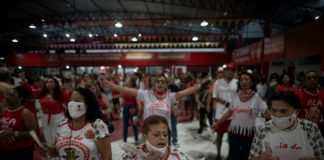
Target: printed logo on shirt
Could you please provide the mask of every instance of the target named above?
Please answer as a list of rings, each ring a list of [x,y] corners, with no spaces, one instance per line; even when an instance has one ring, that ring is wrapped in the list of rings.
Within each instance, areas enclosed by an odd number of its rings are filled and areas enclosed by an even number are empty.
[[[168,104],[164,103],[166,102],[160,101],[156,101],[158,102],[154,102],[151,106],[151,108],[156,109],[167,111],[169,110]]]
[[[78,158],[85,159],[89,159],[90,155],[90,149],[84,144],[74,139],[68,140],[67,141],[65,137],[63,140],[59,140],[56,145],[56,149],[57,148],[59,152],[63,150],[60,149],[63,149],[64,155],[63,153],[62,157],[68,160],[74,160]]]
[[[76,149],[72,148],[66,148],[64,149],[65,155],[61,156],[65,159],[68,160],[75,160],[79,157],[80,157],[79,153],[76,152]]]
[[[309,99],[307,102],[307,106],[305,110],[305,119],[311,120],[312,121],[316,123],[319,123],[321,119],[321,108],[323,107],[323,103],[322,100],[316,99]]]
[[[297,150],[301,150],[302,149],[301,145],[296,144],[298,143],[289,146],[288,144],[284,143],[280,143],[280,145],[275,147],[277,148],[286,149]]]
[[[251,112],[252,110],[252,108],[250,107],[235,107],[234,110],[234,112]]]
[[[0,119],[1,127],[0,128],[5,129],[10,128],[10,126],[14,126],[16,123],[16,119],[14,118],[4,117]]]

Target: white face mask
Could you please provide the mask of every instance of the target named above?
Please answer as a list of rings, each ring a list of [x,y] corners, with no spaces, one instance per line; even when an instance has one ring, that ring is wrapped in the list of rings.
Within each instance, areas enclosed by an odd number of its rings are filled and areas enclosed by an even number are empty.
[[[68,111],[71,117],[73,118],[77,118],[85,114],[86,112],[86,110],[85,103],[81,102],[71,101],[68,103]]]
[[[166,146],[162,148],[158,148],[154,146],[147,140],[146,139],[146,143],[145,141],[147,147],[150,152],[153,152],[158,154],[162,157],[165,153],[166,152],[167,144]]]
[[[291,126],[292,126],[295,121],[297,116],[296,113],[294,113],[291,115],[286,117],[282,117],[278,118],[279,117],[271,116],[271,117],[273,124],[280,129],[286,129]]]

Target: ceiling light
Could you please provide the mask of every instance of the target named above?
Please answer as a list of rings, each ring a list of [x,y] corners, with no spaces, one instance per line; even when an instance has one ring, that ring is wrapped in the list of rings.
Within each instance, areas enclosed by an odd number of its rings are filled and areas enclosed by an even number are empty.
[[[65,66],[66,69],[70,69],[70,66],[68,65]]]
[[[200,25],[204,27],[208,25],[208,22],[206,21],[202,21]]]
[[[12,39],[13,44],[14,43],[18,43],[19,41],[18,40],[14,38],[15,39]]]
[[[317,20],[321,17],[319,16],[317,16],[316,15],[315,20]]]
[[[41,19],[42,22],[45,22],[45,19]]]
[[[30,27],[28,28],[32,29],[36,29],[37,27],[33,24],[32,24],[28,26]]]
[[[114,36],[115,37],[119,36],[115,33]]]
[[[68,39],[70,36],[70,34],[66,33],[65,35]]]
[[[88,34],[89,38],[92,38],[94,36],[90,33]]]
[[[222,14],[225,16],[227,16],[228,13],[226,11]]]
[[[22,67],[20,66],[18,66],[18,69],[22,69]]]
[[[73,37],[72,39],[71,37],[70,42],[75,42],[76,41]]]
[[[119,63],[118,68],[121,69],[122,67],[121,63],[120,65]]]
[[[95,34],[96,37],[98,37],[98,34]]]
[[[139,40],[135,37],[134,37],[130,40],[133,42],[137,42]]]
[[[143,35],[139,34],[137,35],[140,37]]]
[[[198,41],[198,37],[197,36],[193,36],[195,37],[192,37],[192,41]]]
[[[5,58],[4,57],[0,57],[0,60],[4,60]]]
[[[124,27],[122,26],[124,25],[120,22],[116,22],[118,23],[115,23],[115,27],[120,28]]]
[[[44,38],[47,38],[48,36],[45,32],[43,35]]]

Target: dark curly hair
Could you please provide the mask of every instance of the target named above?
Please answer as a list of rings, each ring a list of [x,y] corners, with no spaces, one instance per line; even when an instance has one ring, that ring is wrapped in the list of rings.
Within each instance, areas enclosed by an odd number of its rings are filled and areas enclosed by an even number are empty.
[[[101,110],[100,111],[100,107],[95,96],[89,89],[81,88],[77,88],[73,90],[79,93],[84,98],[84,102],[86,106],[86,111],[85,115],[86,120],[90,121],[91,123],[95,121],[97,119],[101,119],[103,118],[103,114]],[[72,119],[68,111],[66,115],[68,119]]]

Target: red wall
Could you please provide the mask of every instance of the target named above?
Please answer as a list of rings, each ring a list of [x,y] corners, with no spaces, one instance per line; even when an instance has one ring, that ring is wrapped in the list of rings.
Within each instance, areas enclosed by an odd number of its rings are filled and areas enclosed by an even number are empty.
[[[286,54],[286,58],[293,58],[303,56],[307,56],[320,54],[324,54],[324,20],[323,18],[319,21],[318,21],[300,26],[290,30],[286,32],[286,46],[285,50]]]

